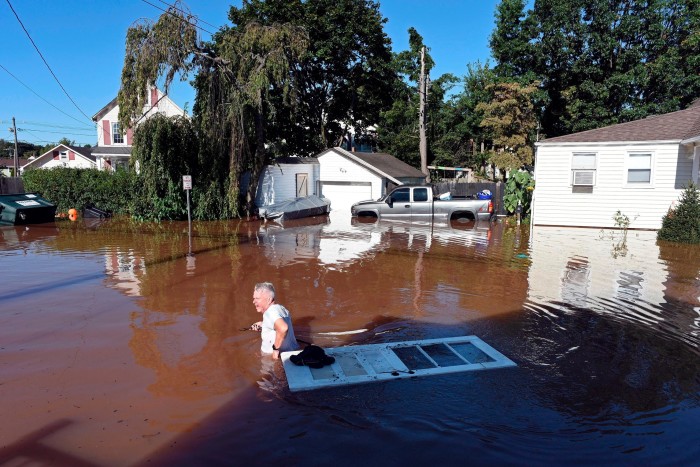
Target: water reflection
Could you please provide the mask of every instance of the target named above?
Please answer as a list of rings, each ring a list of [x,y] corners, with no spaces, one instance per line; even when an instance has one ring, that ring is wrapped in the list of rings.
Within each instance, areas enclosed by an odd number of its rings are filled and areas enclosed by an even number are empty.
[[[624,244],[595,230],[543,228],[510,228],[503,224],[416,225],[394,222],[367,223],[327,216],[284,223],[230,222],[195,224],[190,257],[186,224],[135,225],[118,219],[97,224],[63,223],[44,229],[0,229],[0,259],[5,273],[0,284],[0,338],[3,354],[3,413],[16,424],[0,428],[3,446],[56,420],[71,419],[70,429],[51,437],[68,452],[100,465],[179,464],[273,463],[279,461],[357,463],[358,446],[397,463],[462,463],[469,452],[469,462],[500,465],[556,463],[688,464],[700,454],[692,427],[700,414],[700,372],[697,365],[700,324],[700,250],[696,247],[656,243],[654,232],[628,232]],[[240,330],[258,319],[250,302],[254,283],[269,279],[278,287],[279,301],[291,310],[297,337],[324,347],[476,334],[520,365],[511,371],[456,375],[290,395],[280,367],[259,356],[259,334]],[[261,440],[272,437],[281,441],[273,453]]]
[[[697,348],[699,343],[696,310],[699,304],[698,272],[700,268],[700,251],[697,247],[657,243],[655,231],[636,231],[628,233],[625,242],[626,254],[620,256],[619,241],[592,229],[563,229],[536,227],[532,239],[528,297],[533,303],[561,303],[564,309],[584,309],[619,320],[624,320],[652,327],[670,338],[687,341]]]

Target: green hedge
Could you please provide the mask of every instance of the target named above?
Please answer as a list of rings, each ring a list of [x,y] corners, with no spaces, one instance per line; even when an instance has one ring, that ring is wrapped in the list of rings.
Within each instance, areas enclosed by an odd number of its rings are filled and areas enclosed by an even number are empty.
[[[135,200],[138,195],[137,175],[133,171],[119,170],[115,172],[101,171],[94,169],[82,169],[58,167],[50,169],[34,169],[25,171],[22,175],[25,191],[38,193],[43,197],[57,205],[58,212],[65,212],[72,208],[80,210],[89,205],[117,214],[130,214]]]

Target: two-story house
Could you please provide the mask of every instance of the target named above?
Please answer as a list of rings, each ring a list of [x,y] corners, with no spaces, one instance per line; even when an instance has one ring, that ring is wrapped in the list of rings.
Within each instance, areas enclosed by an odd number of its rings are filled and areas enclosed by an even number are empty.
[[[114,170],[120,167],[128,167],[132,149],[133,132],[131,128],[123,130],[118,121],[119,106],[116,97],[94,115],[91,119],[96,123],[97,135],[97,146],[89,148],[69,146],[60,144],[22,166],[22,171],[28,168],[50,168],[60,166],[78,168],[97,168],[101,170]],[[155,87],[150,89],[148,99],[143,109],[143,115],[139,121],[143,121],[153,115],[160,113],[170,116],[184,115],[185,111]]]

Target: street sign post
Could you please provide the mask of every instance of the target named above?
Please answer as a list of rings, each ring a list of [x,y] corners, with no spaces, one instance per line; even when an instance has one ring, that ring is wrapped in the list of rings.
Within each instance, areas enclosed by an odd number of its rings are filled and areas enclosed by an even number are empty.
[[[189,248],[188,256],[193,256],[192,251],[192,237],[191,218],[191,214],[189,193],[192,188],[192,179],[191,175],[183,175],[183,188],[186,192],[187,200],[188,224],[188,228]]]

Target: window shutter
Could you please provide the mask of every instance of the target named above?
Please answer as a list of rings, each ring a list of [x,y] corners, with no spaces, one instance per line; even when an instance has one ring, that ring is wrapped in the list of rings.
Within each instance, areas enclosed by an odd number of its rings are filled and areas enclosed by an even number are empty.
[[[57,151],[53,151],[53,159],[55,160],[59,160],[59,151],[55,150]]]
[[[127,145],[132,145],[133,134],[133,130],[130,128],[128,128],[126,134],[126,141]]]
[[[158,92],[156,88],[152,88],[151,91],[151,106],[154,107],[158,107]]]
[[[104,120],[102,121],[103,131],[103,144],[106,145],[111,145],[111,128],[109,120]]]

